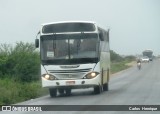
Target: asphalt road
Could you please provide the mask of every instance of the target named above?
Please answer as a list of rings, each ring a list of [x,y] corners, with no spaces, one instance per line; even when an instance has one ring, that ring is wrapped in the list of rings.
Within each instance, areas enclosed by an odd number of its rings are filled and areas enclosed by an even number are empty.
[[[134,66],[128,69],[112,75],[111,78],[109,85],[109,91],[105,92],[102,93],[98,95],[94,95],[93,93],[93,89],[85,89],[73,90],[71,96],[59,96],[55,98],[50,98],[50,96],[49,95],[39,98],[31,100],[21,103],[18,104],[22,105],[160,105],[160,59],[147,63],[143,63],[142,65],[142,69],[138,70],[136,66]],[[44,113],[49,114],[79,114],[83,113],[86,114],[95,114],[99,113],[112,114],[142,114],[150,114],[154,113],[159,114],[160,112],[160,111],[155,112],[147,111],[149,112],[143,111],[57,111],[51,112],[47,111],[49,112],[34,112],[34,114],[40,114]],[[15,114],[27,114],[30,112],[15,112]],[[14,114],[14,112],[6,112],[3,114]],[[83,109],[88,108],[84,106]]]

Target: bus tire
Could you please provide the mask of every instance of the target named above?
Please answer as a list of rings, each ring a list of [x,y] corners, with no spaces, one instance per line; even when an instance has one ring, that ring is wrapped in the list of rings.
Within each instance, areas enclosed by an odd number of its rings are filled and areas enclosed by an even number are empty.
[[[95,86],[94,89],[94,93],[96,94],[100,94],[102,91],[101,86]]]
[[[62,95],[64,94],[64,89],[60,88],[61,89],[58,89],[59,94]]]
[[[72,89],[69,88],[65,89],[66,95],[66,96],[70,96],[71,94],[71,90]]]
[[[49,91],[51,97],[56,97],[57,95],[57,89],[53,88],[50,88]]]
[[[109,85],[110,84],[106,83],[104,84],[103,85],[103,91],[108,91],[109,89]]]

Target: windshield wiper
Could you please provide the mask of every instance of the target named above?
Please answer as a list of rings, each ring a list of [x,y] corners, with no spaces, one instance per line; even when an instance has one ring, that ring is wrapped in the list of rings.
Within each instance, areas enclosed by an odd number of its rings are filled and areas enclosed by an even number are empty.
[[[81,39],[78,39],[77,44],[77,53],[80,48],[81,43]]]
[[[53,40],[54,38],[53,45],[53,49],[56,49],[56,33],[53,33]]]
[[[84,32],[81,32],[81,39],[78,39],[77,44],[77,55],[79,50],[80,50],[81,40],[82,39],[83,39]]]

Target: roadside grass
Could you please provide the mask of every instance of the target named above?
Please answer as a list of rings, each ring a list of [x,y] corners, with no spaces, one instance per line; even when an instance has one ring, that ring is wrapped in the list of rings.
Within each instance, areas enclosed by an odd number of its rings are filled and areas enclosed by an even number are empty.
[[[32,99],[48,94],[48,90],[47,90],[43,88],[42,90],[41,83],[40,81],[36,81],[27,83],[16,82],[12,79],[6,78],[4,79],[0,79],[0,105],[6,105],[13,104],[24,101],[31,99]]]
[[[111,65],[111,74],[124,70],[130,67],[134,64],[134,61],[124,60],[125,61],[117,62],[112,62]]]

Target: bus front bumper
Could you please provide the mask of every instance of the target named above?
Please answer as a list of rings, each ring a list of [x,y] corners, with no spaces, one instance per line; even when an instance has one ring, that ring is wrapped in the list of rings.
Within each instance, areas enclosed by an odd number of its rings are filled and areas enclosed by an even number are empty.
[[[42,79],[42,87],[49,88],[69,88],[73,89],[84,88],[94,87],[95,86],[100,85],[100,81],[99,76],[96,77],[92,79],[83,79],[69,80],[47,80],[43,78]]]

